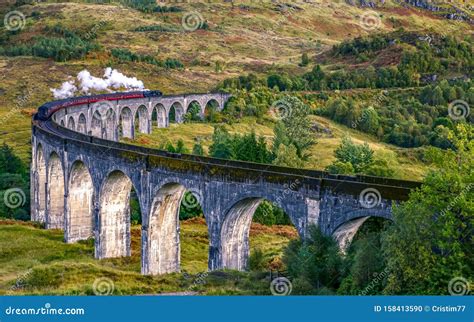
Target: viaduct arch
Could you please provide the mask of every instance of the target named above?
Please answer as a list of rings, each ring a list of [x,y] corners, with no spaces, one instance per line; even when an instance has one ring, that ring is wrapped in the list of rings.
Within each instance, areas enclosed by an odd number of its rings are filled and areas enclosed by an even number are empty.
[[[226,268],[244,270],[247,266],[249,251],[249,229],[253,214],[261,201],[266,199],[283,209],[290,217],[300,236],[305,237],[309,224],[318,225],[325,234],[334,236],[344,250],[366,218],[373,216],[392,219],[391,209],[393,203],[407,199],[410,191],[421,184],[414,182],[363,176],[338,176],[319,171],[305,170],[179,154],[135,146],[119,142],[120,137],[133,137],[137,131],[149,133],[153,127],[168,127],[170,109],[179,103],[184,113],[191,104],[199,104],[203,115],[210,102],[221,111],[230,95],[218,93],[169,96],[82,104],[59,109],[47,120],[34,119],[32,125],[32,163],[31,167],[32,193],[31,220],[45,223],[47,228],[64,229],[65,242],[72,243],[94,236],[96,258],[130,256],[130,210],[128,206],[132,187],[138,196],[142,218],[141,272],[148,275],[176,272],[180,270],[179,207],[186,189],[198,195],[207,224],[209,239],[208,270]],[[182,118],[177,117],[176,122],[182,122]]]

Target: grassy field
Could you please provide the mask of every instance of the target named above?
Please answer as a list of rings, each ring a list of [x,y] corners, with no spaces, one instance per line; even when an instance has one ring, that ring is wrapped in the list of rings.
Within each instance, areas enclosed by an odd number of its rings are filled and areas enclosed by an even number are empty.
[[[125,258],[94,260],[93,239],[73,244],[63,243],[63,232],[58,230],[45,230],[34,227],[30,224],[11,221],[0,221],[0,248],[2,255],[0,259],[0,294],[18,295],[23,294],[93,294],[93,284],[95,280],[102,277],[111,279],[114,283],[114,294],[146,294],[194,291],[203,294],[269,294],[269,283],[265,273],[224,271],[207,273],[208,244],[206,227],[203,218],[181,222],[181,258],[183,274],[176,273],[153,277],[140,275],[140,226],[132,226],[132,256]],[[263,251],[266,260],[276,263],[280,263],[282,248],[292,239],[297,237],[296,230],[291,226],[268,227],[253,223],[250,234],[251,252],[257,249]],[[205,283],[196,283],[197,279],[201,280],[205,276]]]
[[[310,116],[312,121],[330,130],[330,134],[313,134],[316,141],[310,151],[311,156],[306,165],[307,169],[323,169],[335,160],[334,151],[340,144],[344,135],[349,135],[357,143],[367,142],[375,152],[375,156],[386,159],[394,170],[397,178],[413,180],[421,180],[428,169],[427,165],[421,162],[415,154],[422,149],[406,149],[380,142],[376,138],[336,123],[320,116]],[[205,123],[187,123],[185,124],[171,124],[169,128],[154,128],[152,134],[139,134],[135,140],[126,140],[126,142],[144,146],[158,148],[170,142],[176,145],[176,141],[180,139],[184,141],[186,148],[192,150],[194,143],[201,142],[206,152],[212,141],[212,136],[215,124]],[[249,133],[253,130],[257,135],[265,137],[270,146],[273,138],[273,123],[270,119],[266,119],[259,125],[254,117],[245,117],[241,122],[226,126],[231,134],[240,134]]]

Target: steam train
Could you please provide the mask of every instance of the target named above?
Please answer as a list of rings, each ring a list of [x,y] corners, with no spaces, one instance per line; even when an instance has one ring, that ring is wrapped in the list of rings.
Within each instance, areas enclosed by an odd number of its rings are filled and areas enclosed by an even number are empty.
[[[35,120],[40,120],[44,121],[51,117],[55,112],[63,108],[80,105],[93,103],[101,101],[109,101],[122,100],[142,98],[155,97],[160,97],[163,95],[161,91],[154,90],[152,91],[138,91],[117,93],[107,94],[103,94],[91,96],[83,96],[49,102],[39,107],[37,112],[34,117]]]

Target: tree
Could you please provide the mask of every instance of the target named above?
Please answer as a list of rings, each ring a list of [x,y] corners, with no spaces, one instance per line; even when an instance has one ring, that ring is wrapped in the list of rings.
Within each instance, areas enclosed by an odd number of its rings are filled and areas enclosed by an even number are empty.
[[[165,145],[165,150],[172,153],[176,153],[176,149],[175,148],[171,142],[167,142],[166,147]]]
[[[270,88],[276,88],[280,91],[284,91],[291,90],[293,85],[292,81],[288,75],[286,74],[281,74],[283,75],[277,74],[273,74],[267,77],[267,86]]]
[[[13,153],[13,149],[4,143],[0,148],[0,217],[3,217],[22,220],[28,220],[29,218],[29,193],[29,175],[24,164],[20,158]]]
[[[408,201],[393,209],[394,223],[384,235],[382,240],[383,250],[390,273],[385,293],[390,294],[448,294],[448,282],[456,277],[472,278],[474,274],[473,248],[474,204],[474,126],[461,123],[449,136],[455,149],[442,151],[431,147],[428,155],[437,167],[427,175],[422,187],[411,194]]]
[[[200,156],[203,156],[204,154],[204,149],[202,145],[200,144],[202,143],[196,143],[193,147],[192,154]]]
[[[312,70],[309,74],[308,72],[304,77],[309,83],[310,88],[314,90],[319,90],[324,89],[325,85],[325,80],[326,76],[324,72],[322,70],[320,65],[316,65]]]
[[[359,126],[361,130],[367,133],[374,134],[376,134],[378,130],[379,126],[379,116],[377,112],[373,107],[365,108],[362,112],[362,118],[360,123]]]
[[[230,135],[226,129],[222,126],[215,126],[211,145],[209,148],[209,154],[213,157],[227,159],[233,159],[233,154],[232,139]]]
[[[445,102],[442,89],[438,86],[436,86],[433,91],[432,94],[431,100],[431,105],[441,105],[445,103]]]
[[[328,172],[332,174],[354,174],[354,169],[351,163],[347,162],[344,162],[337,160],[330,165],[324,169]]]
[[[377,158],[373,160],[373,162],[365,169],[364,174],[373,176],[386,177],[393,177],[395,173],[395,171],[393,170],[385,159],[381,159]]]
[[[257,139],[255,132],[253,130],[251,133],[242,136],[236,135],[232,138],[234,152],[232,157],[237,160],[254,162],[261,163],[271,163],[271,153],[268,151],[265,140],[262,136]]]
[[[179,220],[186,220],[195,217],[201,217],[203,214],[202,208],[200,204],[199,205],[200,200],[193,194],[189,191],[185,191],[179,210]],[[186,205],[194,205],[190,207]]]
[[[297,153],[296,146],[292,145],[287,146],[282,144],[283,145],[280,145],[276,154],[276,158],[273,162],[273,164],[280,166],[296,168],[303,168],[304,166],[304,161],[300,159]]]
[[[300,66],[304,67],[308,65],[309,63],[309,58],[307,53],[303,53],[301,59],[301,61]]]
[[[186,154],[190,152],[186,149],[186,148],[183,140],[181,139],[179,139],[176,146],[175,152],[177,153],[181,153]]]
[[[24,164],[19,157],[14,154],[12,148],[5,143],[0,147],[0,173],[11,173],[26,174],[26,168]]]
[[[373,160],[373,152],[370,148],[366,142],[362,145],[353,143],[350,137],[347,136],[343,138],[341,145],[335,150],[335,155],[338,160],[345,163],[350,163],[354,169],[355,173],[362,173],[369,167]]]
[[[308,237],[304,240],[292,240],[284,252],[283,261],[287,267],[288,273],[291,276],[293,284],[293,290],[295,294],[321,294],[334,292],[339,286],[342,275],[342,261],[337,244],[333,238],[329,236],[325,236],[315,225],[309,226]]]
[[[373,232],[363,237],[353,241],[345,258],[348,266],[348,275],[344,278],[338,291],[339,294],[349,295],[375,295],[381,293],[385,284],[386,277],[384,273],[384,258],[381,251],[380,232]],[[371,284],[376,278],[382,279],[380,282]]]
[[[281,144],[288,146],[290,142],[288,137],[287,137],[285,125],[280,121],[279,121],[275,124],[274,128],[273,133],[274,131],[274,136],[272,148],[272,153],[276,156],[278,150]]]
[[[287,96],[282,99],[274,103],[275,108],[281,109],[282,122],[285,129],[285,135],[288,140],[288,144],[293,144],[296,148],[298,156],[303,159],[307,157],[306,152],[309,147],[314,143],[313,134],[311,128],[311,123],[308,117],[310,114],[310,107],[297,98],[292,96]]]
[[[183,118],[184,122],[191,122],[202,121],[201,113],[201,109],[198,103],[194,102],[193,101],[185,114],[184,114]]]
[[[265,200],[263,201],[262,201],[258,207],[255,212],[252,220],[261,224],[269,226],[276,224],[276,222],[275,218],[273,214],[273,207],[271,203]]]

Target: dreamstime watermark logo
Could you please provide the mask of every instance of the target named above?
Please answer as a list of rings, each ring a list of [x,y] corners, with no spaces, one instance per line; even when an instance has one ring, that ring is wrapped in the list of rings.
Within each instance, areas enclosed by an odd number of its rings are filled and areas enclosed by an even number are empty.
[[[4,18],[4,25],[7,30],[12,31],[17,31],[23,29],[26,23],[26,18],[24,14],[22,12],[18,11],[11,11],[6,14]]]
[[[193,11],[194,12],[189,12],[184,14],[182,18],[182,27],[187,31],[191,32],[203,27],[204,21],[203,17],[199,12]]]
[[[282,207],[285,196],[297,190],[301,185],[301,181],[298,179],[297,179],[288,184],[284,184],[284,189],[280,196],[277,196],[274,202],[273,203],[274,206],[282,208],[280,207]]]
[[[465,195],[469,193],[474,186],[474,184],[472,183],[470,183],[462,190],[460,194],[455,197],[454,200],[451,201],[446,208],[442,210],[440,214],[442,216],[446,215],[447,212],[452,210],[456,204],[457,203],[458,203],[461,198],[465,197]]]
[[[33,272],[30,268],[28,271],[22,274],[16,279],[15,284],[10,287],[10,291],[14,291],[22,289],[26,284],[28,279]]]
[[[360,19],[359,24],[363,29],[369,31],[373,31],[380,28],[382,24],[382,21],[379,14],[377,12],[373,11],[368,11],[361,15]]]
[[[274,295],[279,296],[283,296],[290,295],[292,291],[292,284],[290,280],[285,277],[278,277],[274,279],[273,279],[270,285],[270,290],[273,296]]]
[[[194,278],[192,283],[188,288],[186,292],[185,290],[185,295],[192,295],[193,293],[193,291],[197,286],[206,284],[207,282],[207,277],[210,275],[206,272],[202,272],[204,273],[198,273],[195,279]],[[183,273],[184,278],[187,279],[191,278],[191,276],[189,274],[185,273]]]
[[[15,209],[19,207],[24,206],[26,201],[26,197],[24,192],[22,189],[18,188],[13,188],[6,190],[4,194],[4,202],[7,207],[11,209]]]
[[[291,116],[292,110],[291,105],[282,100],[276,100],[272,105],[270,109],[270,113],[276,118],[281,120]]]
[[[456,296],[461,296],[469,294],[470,292],[471,285],[468,280],[462,277],[456,277],[452,279],[451,279],[448,284],[448,290],[451,295]]]
[[[89,40],[95,38],[100,30],[101,29],[105,28],[107,24],[107,21],[105,20],[100,20],[99,22],[95,24],[85,33],[83,37],[85,40]],[[114,14],[121,9],[115,8],[107,14],[106,17],[110,17]]]
[[[362,291],[361,291],[359,295],[365,296],[366,295],[373,290],[376,285],[377,285],[387,277],[389,273],[389,269],[387,268],[386,268],[380,273],[375,272],[373,275],[374,277],[366,288]]]
[[[7,112],[0,120],[0,125],[5,123],[15,114],[29,103],[32,94],[29,87],[28,87],[25,92],[18,96],[17,97],[15,101],[14,107]]]
[[[50,303],[46,303],[41,307],[35,307],[31,306],[27,307],[14,307],[10,306],[5,309],[5,314],[14,316],[47,315],[85,315],[85,309],[81,308],[59,308],[53,307]]]
[[[373,208],[377,206],[381,203],[381,195],[380,193],[377,189],[373,188],[367,188],[362,191],[361,192],[359,196],[359,203],[365,208],[369,209]]]
[[[433,38],[429,35],[424,36],[426,37],[420,37],[418,38],[419,40],[427,42],[430,46],[433,40]]]
[[[87,32],[85,34],[83,38],[86,40],[89,40],[95,38],[100,29],[104,28],[106,26],[107,22],[103,20],[100,21],[100,22],[96,24]]]
[[[199,207],[203,198],[201,192],[197,189],[190,189],[184,196],[182,202],[183,205],[188,209],[192,209],[198,207]]]
[[[448,107],[448,113],[450,117],[454,120],[458,120],[467,119],[470,113],[470,107],[468,103],[466,101],[462,100],[456,100],[452,102],[451,102]]]
[[[95,295],[101,296],[105,296],[113,294],[115,287],[114,283],[110,278],[102,277],[96,279],[93,284],[93,291]]]

